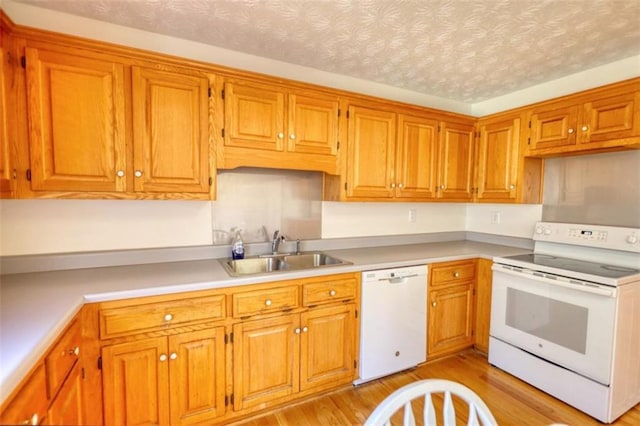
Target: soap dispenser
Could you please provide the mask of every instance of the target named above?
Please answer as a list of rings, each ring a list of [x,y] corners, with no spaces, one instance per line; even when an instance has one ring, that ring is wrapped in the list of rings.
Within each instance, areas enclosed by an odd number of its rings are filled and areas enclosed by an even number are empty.
[[[235,259],[243,259],[244,257],[244,244],[241,235],[241,231],[237,230],[234,238],[232,244],[232,258]]]

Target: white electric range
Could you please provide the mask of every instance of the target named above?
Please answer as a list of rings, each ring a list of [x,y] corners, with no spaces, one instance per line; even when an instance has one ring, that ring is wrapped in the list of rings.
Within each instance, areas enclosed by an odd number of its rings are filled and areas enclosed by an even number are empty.
[[[531,254],[494,258],[489,362],[571,405],[604,422],[611,422],[640,401],[640,229],[602,226],[538,222],[534,231],[535,249]]]

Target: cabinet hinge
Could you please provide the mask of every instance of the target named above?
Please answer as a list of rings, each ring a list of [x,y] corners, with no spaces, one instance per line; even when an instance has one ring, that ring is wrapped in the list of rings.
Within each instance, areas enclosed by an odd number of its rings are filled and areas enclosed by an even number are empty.
[[[208,89],[208,96],[209,98],[212,97],[212,90],[210,86]]]
[[[230,404],[232,404],[233,406],[234,402],[234,394],[231,394],[230,399]]]
[[[103,357],[99,356],[97,362],[97,368],[100,370],[102,370],[102,358]]]
[[[225,97],[225,90],[223,90],[225,89],[221,90],[221,97],[224,101]]]
[[[532,124],[530,120],[528,123],[528,127],[531,128]]]
[[[26,179],[29,181],[31,181],[32,177],[31,169],[27,169],[26,172]]]
[[[347,189],[347,182],[345,182],[344,186],[345,192]]]
[[[340,148],[340,141],[337,141],[337,150],[341,149]]]
[[[346,114],[346,118],[349,119],[350,117],[349,111],[347,110]]]
[[[85,369],[83,366],[81,369],[81,377],[84,381],[85,377]]]
[[[26,68],[26,58],[25,56],[21,56],[20,61],[21,66],[22,68]]]
[[[357,360],[354,360],[354,364],[353,362],[354,366],[354,369],[357,369],[357,363],[358,365]]]
[[[530,144],[530,137],[528,137],[528,142],[527,142],[529,146]]]
[[[355,318],[358,318],[358,311],[356,308],[355,313]]]
[[[437,127],[437,131],[440,132],[441,131],[441,127],[439,124]]]
[[[234,341],[234,334],[232,331],[229,336],[230,336],[230,343],[233,343]],[[233,399],[233,394],[232,397]]]
[[[213,182],[213,178],[211,177],[209,177],[208,182],[209,182],[209,186],[212,186]]]
[[[227,406],[228,406],[229,402],[229,398],[226,394],[224,400],[224,405]]]
[[[223,129],[225,128],[221,129],[221,134],[223,139],[225,136],[225,129]]]

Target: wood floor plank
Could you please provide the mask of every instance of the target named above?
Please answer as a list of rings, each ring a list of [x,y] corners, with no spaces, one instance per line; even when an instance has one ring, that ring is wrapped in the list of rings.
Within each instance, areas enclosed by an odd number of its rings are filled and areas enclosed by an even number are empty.
[[[442,378],[460,382],[474,390],[488,405],[500,425],[510,426],[563,424],[573,426],[603,425],[602,423],[551,396],[488,364],[486,357],[474,351],[469,351],[449,357],[424,364],[416,368],[354,387],[348,387],[320,397],[291,406],[285,407],[254,418],[236,423],[239,426],[273,426],[304,425],[313,426],[338,425],[342,426],[362,425],[367,417],[382,400],[397,388],[414,381],[429,378]],[[640,426],[640,403],[612,424],[616,426]],[[454,399],[454,404],[459,415],[457,424],[466,424],[467,415],[466,407]],[[437,409],[441,404],[441,399],[435,398],[434,402]],[[421,404],[417,404],[413,411],[422,410]],[[394,416],[394,424],[400,424]],[[421,416],[416,413],[416,421]]]

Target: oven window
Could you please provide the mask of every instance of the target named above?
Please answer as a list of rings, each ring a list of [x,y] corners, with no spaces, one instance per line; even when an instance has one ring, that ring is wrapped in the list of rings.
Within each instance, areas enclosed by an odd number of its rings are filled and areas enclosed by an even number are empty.
[[[585,354],[587,337],[588,309],[584,307],[529,293],[509,287],[507,288],[506,321],[507,325],[527,333],[580,353]]]

